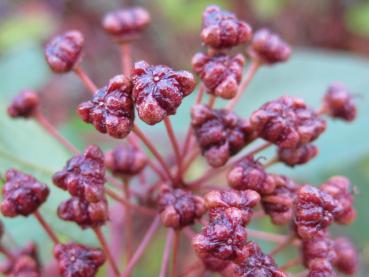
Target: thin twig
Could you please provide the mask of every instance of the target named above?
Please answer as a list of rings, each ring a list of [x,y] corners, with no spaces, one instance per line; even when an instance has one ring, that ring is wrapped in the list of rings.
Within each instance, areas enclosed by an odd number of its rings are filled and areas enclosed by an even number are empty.
[[[290,235],[286,237],[285,241],[282,242],[273,249],[270,251],[269,255],[271,256],[275,255],[284,249],[288,246],[289,246],[291,242],[295,239],[295,234],[290,234]]]
[[[284,271],[290,268],[301,264],[302,261],[300,257],[298,257],[293,259],[292,259],[286,262],[286,263],[279,267],[280,270]]]
[[[6,258],[12,261],[14,261],[16,258],[15,257],[4,245],[0,244],[0,253],[4,254]]]
[[[173,247],[172,260],[172,266],[171,277],[176,277],[177,273],[177,264],[179,251],[180,241],[180,232],[179,230],[175,230],[174,237]]]
[[[132,231],[133,225],[132,220],[131,205],[125,205],[125,211],[126,209],[125,216],[125,228],[126,234],[125,238],[126,248],[126,252],[127,264],[130,259],[131,259],[132,253]],[[123,189],[125,196],[125,198],[129,203],[131,198],[129,187],[129,179],[124,177],[123,182]]]
[[[282,243],[286,241],[287,236],[278,234],[261,231],[257,230],[247,229],[248,234],[249,236],[254,238],[263,240],[278,243]],[[293,239],[292,244],[296,246],[300,245],[300,241],[298,240],[294,240]]]
[[[162,277],[166,277],[167,275],[168,267],[170,252],[174,236],[174,231],[171,229],[170,228],[167,232],[167,236],[166,243],[164,249],[162,261],[160,275],[158,276]]]
[[[83,83],[85,86],[89,91],[91,95],[94,95],[95,93],[98,89],[96,85],[94,83],[89,77],[85,71],[80,67],[79,66],[74,68],[74,71]]]
[[[263,163],[263,168],[265,168],[265,169],[270,167],[275,164],[279,162],[279,160],[278,156],[275,156],[273,157],[268,161],[264,164]]]
[[[164,123],[167,131],[168,136],[173,148],[175,155],[177,164],[178,172],[178,176],[181,180],[182,178],[182,162],[180,150],[178,142],[176,137],[170,120],[168,116],[164,119]]]
[[[41,214],[36,210],[33,214],[37,220],[46,232],[50,238],[53,242],[54,244],[58,244],[59,242],[59,241],[55,233],[51,227],[45,220]]]
[[[139,260],[143,254],[151,239],[155,233],[159,226],[160,221],[160,217],[156,216],[145,235],[141,242],[136,251],[133,255],[125,270],[122,275],[124,277],[128,277],[132,271],[134,267]]]
[[[129,42],[125,42],[120,44],[121,56],[122,69],[123,73],[125,76],[129,76],[130,74],[132,62],[131,49],[131,45]]]
[[[116,277],[120,277],[120,273],[117,265],[115,261],[108,245],[102,232],[100,227],[96,227],[92,229],[95,232],[96,236],[99,241],[107,259],[111,266]]]

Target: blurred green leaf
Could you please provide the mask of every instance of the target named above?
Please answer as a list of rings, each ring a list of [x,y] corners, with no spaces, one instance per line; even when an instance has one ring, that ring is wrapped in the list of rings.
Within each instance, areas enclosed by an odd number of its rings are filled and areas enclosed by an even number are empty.
[[[346,12],[346,14],[345,18],[348,29],[352,32],[358,34],[369,36],[369,3],[365,3],[363,2],[352,6],[350,6]]]
[[[251,0],[250,3],[254,13],[261,19],[268,19],[277,16],[283,9],[288,2],[289,1],[283,0]]]

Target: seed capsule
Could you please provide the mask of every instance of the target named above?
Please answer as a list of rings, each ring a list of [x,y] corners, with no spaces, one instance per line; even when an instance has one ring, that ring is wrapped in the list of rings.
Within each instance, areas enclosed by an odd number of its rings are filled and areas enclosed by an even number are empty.
[[[7,110],[9,116],[13,117],[14,118],[20,118],[18,117],[28,118],[32,116],[32,114],[33,116],[39,105],[39,99],[38,95],[34,91],[28,90],[23,90],[15,97],[10,105]]]
[[[289,166],[294,167],[295,165],[299,165],[304,164],[308,162],[312,159],[317,156],[318,152],[318,148],[315,145],[311,144],[304,144],[296,148],[278,148],[278,160]]]

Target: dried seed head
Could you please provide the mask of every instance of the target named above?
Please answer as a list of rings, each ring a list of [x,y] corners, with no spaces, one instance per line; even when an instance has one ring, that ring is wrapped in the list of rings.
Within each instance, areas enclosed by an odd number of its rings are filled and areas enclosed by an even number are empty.
[[[253,113],[250,119],[251,126],[258,132],[259,136],[266,140],[276,144],[280,147],[287,148],[295,148],[299,146],[310,142],[318,138],[321,133],[326,129],[326,122],[318,116],[318,114],[312,109],[307,106],[301,99],[287,96],[283,96],[275,100],[266,103]]]
[[[31,214],[37,210],[46,200],[49,194],[49,188],[44,184],[39,182],[32,176],[21,172],[14,169],[9,169],[5,174],[5,178],[6,182],[3,186],[2,190],[3,196],[3,200],[0,205],[0,208],[3,215],[7,217],[14,217],[20,215],[27,216]]]
[[[9,116],[16,118],[20,117],[27,118],[33,116],[39,105],[39,98],[36,92],[35,92],[31,90],[22,90],[13,100],[7,110]]]
[[[173,189],[167,186],[162,186],[158,196],[158,199],[157,203],[159,207],[159,211],[161,215],[161,220],[164,226],[176,229],[180,229],[188,225],[193,224],[194,220],[200,218],[205,212],[204,200],[202,198],[182,189]]]
[[[282,225],[287,224],[291,222],[293,218],[293,207],[294,201],[296,197],[296,193],[298,186],[290,179],[285,176],[273,174],[271,175],[274,180],[275,184],[275,190],[269,194],[263,195],[261,200],[263,208],[265,213],[269,215],[273,223],[277,225]]]
[[[252,40],[250,51],[250,55],[257,60],[262,63],[271,64],[287,61],[291,54],[291,49],[289,45],[284,41],[276,34],[267,29],[261,29],[256,32]]]
[[[348,275],[352,275],[356,273],[358,269],[359,264],[359,260],[358,253],[354,246],[353,245],[350,240],[344,237],[339,237],[341,238],[337,238],[334,242],[334,249],[336,253],[337,257],[334,261],[334,265],[337,269],[343,273]]]
[[[193,248],[200,257],[203,255],[210,255],[222,260],[242,260],[245,258],[245,254],[243,250],[243,247],[247,239],[246,229],[240,224],[242,219],[236,220],[234,216],[229,214],[229,208],[225,211],[218,209],[219,212],[216,218],[203,228],[200,234],[196,235],[192,240]],[[240,210],[233,207],[233,210],[238,211]]]
[[[88,247],[80,244],[74,243],[70,243],[66,244],[59,244],[55,245],[54,250],[54,255],[57,260],[58,264],[59,270],[61,277],[83,276],[84,277],[94,277],[100,266],[102,266],[105,262],[105,256],[101,250]]]
[[[122,75],[117,75],[109,81],[108,85],[98,90],[91,100],[80,104],[78,108],[78,112],[80,116],[85,122],[93,124],[98,131],[102,133],[106,133],[115,138],[123,138],[127,136],[133,128],[134,118],[134,105],[131,97],[132,85],[129,79]]]
[[[71,199],[65,201],[60,204],[57,211],[59,218],[66,221],[72,221],[78,224],[83,229],[91,227],[95,227],[100,226],[105,224],[109,217],[108,212],[108,207],[106,199],[94,203],[90,203],[85,200],[80,199],[76,197],[72,197]]]
[[[318,148],[315,145],[311,144],[305,144],[301,145],[296,148],[283,148],[279,147],[278,150],[278,160],[289,166],[294,167],[295,165],[299,165],[304,164],[311,160],[312,159],[317,156],[318,152]]]
[[[119,10],[110,12],[104,16],[102,23],[103,27],[107,33],[113,36],[120,41],[128,41],[137,38],[141,33],[150,23],[150,14],[144,8],[140,7],[131,7],[133,8],[123,9]]]
[[[237,191],[235,190],[228,190],[226,191],[211,191],[205,195],[205,204],[208,210],[210,210],[210,220],[216,220],[216,216],[217,218],[220,213],[228,213],[229,216],[234,218],[238,220],[239,217],[241,217],[241,224],[246,225],[250,221],[252,214],[252,210],[260,201],[260,195],[256,192],[252,190]],[[235,210],[238,209],[239,211]]]
[[[335,217],[335,221],[340,224],[350,224],[355,220],[356,216],[356,212],[353,206],[354,199],[352,193],[352,188],[351,183],[349,179],[343,176],[334,176],[327,181],[321,185],[320,189],[333,197],[340,205],[342,207],[341,212],[337,213]]]
[[[191,114],[191,124],[194,129],[197,140],[203,154],[210,166],[219,167],[225,164],[231,156],[236,154],[247,144],[251,142],[255,138],[255,134],[248,121],[240,118],[235,114],[223,109],[217,110],[213,110],[204,105],[196,105],[192,107]]]
[[[237,277],[263,276],[264,277],[287,277],[287,275],[278,269],[276,264],[274,260],[271,256],[264,254],[257,243],[253,242],[249,242],[245,245],[244,249],[246,256],[245,260],[244,260],[235,267],[234,276]]]
[[[226,99],[232,99],[237,93],[238,87],[242,78],[242,73],[245,61],[243,55],[239,54],[233,57],[224,54],[220,54],[213,56],[209,56],[203,53],[197,53],[192,59],[192,65],[194,70],[200,77],[210,94]]]
[[[177,109],[181,103],[183,98],[191,93],[195,87],[195,81],[193,76],[190,72],[184,71],[175,71],[169,67],[162,65],[150,65],[144,61],[140,61],[135,63],[131,76],[133,85],[133,90],[132,94],[139,117],[149,125],[153,125],[158,123],[166,117],[175,114]]]
[[[206,269],[215,272],[220,272],[222,271],[230,265],[230,261],[228,261],[220,259],[208,254],[205,254],[200,256],[201,260],[204,265]]]
[[[334,118],[338,118],[347,121],[352,121],[356,118],[357,110],[352,95],[344,85],[339,83],[333,83],[328,89],[324,96],[323,103],[323,110],[327,112],[330,116]]]
[[[326,235],[315,237],[310,239],[302,240],[302,246],[301,250],[303,259],[304,266],[308,268],[311,262],[316,259],[325,259],[330,262],[333,262],[336,258],[336,253],[334,249],[334,241],[330,238],[328,234],[324,234]]]
[[[203,21],[202,25],[201,38],[204,43],[209,46],[216,49],[227,48],[233,47],[247,42],[251,39],[252,33],[252,29],[247,23],[242,21],[237,18],[234,14],[227,11],[223,11],[217,6],[213,5],[206,8],[203,14]]]
[[[330,262],[326,259],[315,259],[310,262],[309,271],[307,277],[338,277],[336,273],[334,271]]]
[[[73,196],[78,197],[89,202],[94,203],[98,202],[104,199],[105,168],[104,165],[104,155],[98,147],[94,145],[91,145],[86,148],[84,153],[71,158],[67,163],[64,169],[54,174],[53,179],[54,184],[64,190],[67,190]]]
[[[45,50],[45,55],[47,62],[52,70],[57,73],[65,73],[70,71],[73,69],[80,59],[80,56],[84,42],[84,38],[82,34],[78,31],[69,31],[61,35],[55,37],[46,45]]]
[[[119,145],[111,151],[107,152],[105,156],[105,164],[108,169],[111,170],[114,175],[122,177],[138,175],[145,167],[147,163],[147,159],[145,154],[134,147],[130,145]]]
[[[262,165],[252,157],[247,157],[241,161],[234,166],[228,174],[227,179],[230,186],[235,189],[240,190],[250,189],[256,191],[262,195],[270,193],[274,191],[275,187],[275,183],[274,178],[267,173],[264,169]]]
[[[336,215],[342,212],[342,208],[339,203],[332,196],[317,188],[309,185],[303,185],[297,192],[297,197],[295,205],[295,221],[298,235],[305,240],[317,236],[321,236],[325,234],[327,228],[333,221]]]

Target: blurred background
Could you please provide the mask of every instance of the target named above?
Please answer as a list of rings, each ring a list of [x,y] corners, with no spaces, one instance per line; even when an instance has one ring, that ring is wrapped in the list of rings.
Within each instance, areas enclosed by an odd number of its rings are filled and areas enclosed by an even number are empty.
[[[232,11],[252,25],[255,30],[266,26],[277,32],[293,46],[294,52],[288,63],[261,69],[236,110],[246,116],[263,103],[284,94],[301,96],[310,104],[318,107],[327,86],[334,81],[346,83],[356,96],[359,112],[358,118],[353,124],[331,121],[327,131],[319,140],[320,155],[308,165],[290,170],[281,166],[272,167],[273,171],[285,173],[303,183],[320,184],[333,175],[346,175],[351,178],[357,193],[358,220],[351,226],[335,226],[334,235],[348,235],[361,251],[361,272],[356,276],[369,276],[369,217],[367,213],[369,196],[369,59],[369,0],[230,0],[124,0],[0,0],[0,173],[12,166],[31,172],[49,184],[52,172],[62,167],[69,155],[32,122],[14,122],[9,120],[4,111],[8,102],[21,88],[33,88],[41,94],[43,111],[65,136],[81,149],[88,143],[96,143],[107,149],[119,142],[98,134],[92,127],[81,122],[75,112],[75,107],[89,96],[74,74],[52,75],[43,58],[42,47],[50,36],[71,29],[79,29],[85,34],[86,42],[82,65],[100,87],[120,70],[119,49],[103,31],[100,24],[102,16],[113,9],[131,5],[142,5],[151,13],[152,23],[141,39],[134,43],[133,52],[134,60],[143,59],[151,63],[163,63],[178,69],[191,69],[190,61],[193,54],[203,49],[199,37],[202,10],[209,4],[217,4]],[[94,240],[89,231],[81,231],[71,224],[60,223],[55,217],[55,209],[60,200],[66,197],[57,189],[44,208],[46,216],[66,239],[71,238],[95,244]],[[24,219],[6,220],[6,226],[19,244],[32,239],[43,242],[42,252],[45,257],[50,247],[43,238],[43,234],[32,219],[27,219],[29,225],[25,228]],[[135,276],[150,276],[159,270],[162,255],[156,255],[163,246],[163,240],[159,239],[154,242],[144,259],[145,265],[137,270]],[[173,119],[176,130],[181,134],[185,132],[189,122],[188,111],[193,102],[194,96],[189,96]],[[167,145],[161,125],[150,129],[158,144]],[[190,177],[196,178],[206,167],[200,159],[191,170]],[[255,227],[269,231],[277,230],[267,220],[256,223]],[[239,47],[235,52],[245,50]]]

